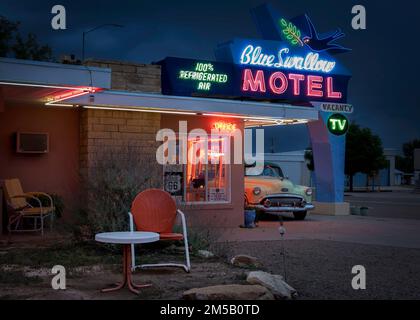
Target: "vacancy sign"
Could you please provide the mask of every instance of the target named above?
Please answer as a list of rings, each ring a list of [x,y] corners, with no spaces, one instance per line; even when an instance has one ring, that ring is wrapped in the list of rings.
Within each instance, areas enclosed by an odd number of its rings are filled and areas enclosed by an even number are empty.
[[[352,105],[348,104],[332,103],[322,103],[320,107],[322,111],[326,112],[343,113],[352,114],[354,109]]]

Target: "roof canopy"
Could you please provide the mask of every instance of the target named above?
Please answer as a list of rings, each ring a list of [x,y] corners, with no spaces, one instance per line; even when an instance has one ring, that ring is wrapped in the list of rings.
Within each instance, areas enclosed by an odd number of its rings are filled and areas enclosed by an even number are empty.
[[[266,120],[275,124],[300,123],[318,119],[318,111],[311,107],[301,107],[282,104],[246,101],[176,96],[118,91],[112,91],[99,92],[67,99],[64,102],[68,104],[83,106],[89,108],[114,109],[118,110],[143,111],[169,113],[177,113],[194,115],[199,114],[211,116],[236,117],[251,120]]]
[[[199,115],[241,118],[256,125],[296,124],[318,119],[318,111],[312,107],[302,107],[286,104],[211,98],[190,97],[111,90],[111,70],[106,68],[100,68],[4,58],[0,58],[0,89],[5,102],[36,103],[48,106],[79,107],[134,111]]]

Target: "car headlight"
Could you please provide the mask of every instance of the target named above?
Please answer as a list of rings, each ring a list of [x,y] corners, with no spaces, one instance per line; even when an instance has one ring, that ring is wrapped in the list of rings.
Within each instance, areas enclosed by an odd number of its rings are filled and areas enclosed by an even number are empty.
[[[253,190],[253,194],[256,195],[262,194],[261,193],[261,188],[259,187],[255,187]]]
[[[308,190],[307,188],[305,192],[307,196],[311,196],[313,192],[311,188],[308,188]]]

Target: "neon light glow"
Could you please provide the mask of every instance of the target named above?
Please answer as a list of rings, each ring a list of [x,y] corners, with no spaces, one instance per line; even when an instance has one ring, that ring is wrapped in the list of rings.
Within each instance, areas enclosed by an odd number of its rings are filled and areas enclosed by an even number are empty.
[[[297,45],[301,46],[305,45],[301,39],[301,31],[292,23],[283,18],[279,20],[279,24],[282,29],[282,31],[283,35],[288,42],[294,46],[298,46]]]
[[[53,98],[49,99],[49,101],[45,103],[45,105],[54,106],[69,106],[69,104],[62,104],[58,102],[60,102],[68,99],[77,97],[91,93],[94,93],[95,91],[94,89],[91,89],[87,90],[82,90],[84,91],[77,90],[60,95]]]
[[[45,103],[46,106],[50,106],[69,107],[73,107],[73,104],[59,103],[68,99],[77,97],[91,93],[94,93],[101,90],[99,90],[95,88],[87,88],[83,89],[78,89],[71,92],[68,92],[64,94],[49,99],[49,101]]]
[[[235,123],[231,123],[219,121],[213,124],[213,128],[219,131],[223,132],[227,132],[231,133],[235,131],[236,129],[237,128]]]
[[[300,95],[300,82],[305,80],[305,76],[300,74],[289,74],[289,79],[293,81],[293,94],[297,96]]]
[[[266,77],[268,77],[268,83],[269,93],[276,95],[287,95],[287,91],[292,91],[294,96],[306,95],[308,97],[326,97],[330,99],[341,99],[343,95],[340,91],[334,91],[333,78],[331,77],[325,77],[316,75],[290,74],[287,76],[282,72],[278,71],[270,74],[270,76],[264,74],[264,70],[257,70],[253,72],[250,68],[243,71],[243,82],[241,87],[243,92],[253,92],[266,93]],[[301,87],[304,84],[306,88],[306,92],[302,93]]]
[[[264,74],[262,70],[257,70],[255,78],[253,77],[252,72],[249,68],[244,70],[243,79],[242,91],[247,91],[251,90],[253,92],[266,92],[266,90],[264,78]]]
[[[308,96],[315,97],[323,97],[323,93],[322,89],[323,87],[322,85],[323,81],[323,77],[319,76],[308,75],[307,79],[308,77],[307,93]]]
[[[288,81],[284,73],[280,72],[276,72],[272,74],[269,79],[269,84],[271,91],[277,94],[282,94],[287,90],[288,86]],[[279,86],[278,87],[278,82],[280,82],[276,80],[280,80],[281,85]]]
[[[279,125],[288,126],[293,125],[304,124],[308,123],[308,120],[304,119],[279,119],[272,122],[268,121],[269,122],[265,121],[250,119],[245,119],[245,128],[259,127],[272,126],[281,126]],[[255,122],[255,124],[251,123]]]
[[[51,106],[66,107],[73,107],[75,106],[71,104],[55,103],[45,103],[45,106],[48,106],[46,107]]]
[[[222,84],[228,82],[228,75],[221,73],[214,73],[214,66],[210,63],[205,63],[199,62],[195,64],[194,70],[180,70],[179,73],[178,78],[182,80],[186,80],[197,81],[197,90],[210,91],[212,83],[218,83]]]
[[[333,98],[338,99],[342,98],[342,93],[340,92],[334,92],[333,85],[333,78],[331,77],[327,77],[327,97],[329,98]]]
[[[227,118],[242,119],[250,121],[262,121],[275,122],[280,119],[270,118],[257,117],[238,115],[219,114],[205,113],[201,114],[204,116]]]
[[[248,45],[242,52],[240,59],[240,64],[276,68],[291,69],[305,71],[311,71],[329,73],[333,70],[336,64],[336,61],[323,60],[318,53],[310,52],[304,56],[294,56],[288,55],[289,51],[289,48],[281,48],[276,55],[263,53],[262,47],[258,46]]]
[[[345,134],[348,130],[349,124],[348,120],[344,115],[340,114],[332,114],[327,120],[327,127],[330,132],[331,133],[335,135],[341,135]]]
[[[64,94],[51,98],[49,98],[45,105],[49,106],[72,107],[74,106],[72,104],[60,103],[59,102],[67,99],[76,97],[84,95],[88,93],[92,93],[97,91],[97,88],[89,87],[72,87],[66,86],[46,85],[38,84],[24,83],[20,83],[8,82],[0,81],[0,85],[4,85],[21,86],[26,87],[45,88],[58,89],[69,90],[73,90]]]

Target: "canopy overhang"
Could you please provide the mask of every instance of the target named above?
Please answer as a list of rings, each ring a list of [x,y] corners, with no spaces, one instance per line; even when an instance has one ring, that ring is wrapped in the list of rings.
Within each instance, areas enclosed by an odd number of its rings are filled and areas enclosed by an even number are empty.
[[[0,58],[0,94],[2,101],[20,103],[34,103],[41,105],[59,107],[75,107],[131,111],[210,116],[216,117],[244,119],[247,126],[298,124],[318,120],[318,111],[313,107],[294,106],[289,104],[196,97],[179,96],[111,90],[111,70],[107,68],[101,68],[82,66],[4,58]]]
[[[161,95],[163,94],[140,93],[108,90],[75,97],[71,97],[61,102],[86,108],[101,109],[108,109],[128,111],[135,111],[197,115],[231,118],[240,118],[258,125],[294,124],[317,120],[319,112],[312,107],[306,107],[294,106],[286,104],[268,103],[253,101],[245,101],[221,99],[192,97]]]
[[[6,58],[0,58],[0,96],[1,100],[7,103],[30,104],[43,104],[65,106],[65,105],[57,103],[72,96],[82,95],[93,92],[97,90],[108,89],[111,87],[111,69],[107,68],[100,68],[77,65],[65,64]]]

